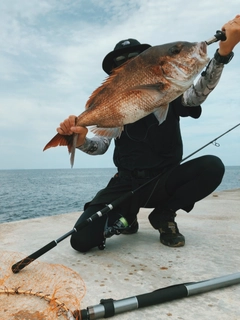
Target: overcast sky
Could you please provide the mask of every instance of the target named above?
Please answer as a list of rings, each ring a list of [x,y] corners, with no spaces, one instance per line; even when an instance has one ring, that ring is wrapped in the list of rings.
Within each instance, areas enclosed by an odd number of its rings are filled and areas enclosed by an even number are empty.
[[[166,0],[111,0],[8,0],[0,2],[0,169],[70,168],[69,156],[66,147],[53,148],[43,152],[43,147],[55,135],[58,124],[71,114],[79,115],[84,109],[86,102],[94,89],[98,87],[107,76],[101,68],[102,60],[106,54],[112,50],[118,41],[128,38],[136,38],[142,43],[157,45],[178,40],[195,41],[207,40],[225,23],[240,13],[239,0],[218,1]],[[225,68],[219,85],[203,105],[203,114],[199,120],[182,119],[181,124],[184,143],[184,157],[201,147],[240,122],[240,44],[234,49],[235,57]],[[219,140],[220,148],[210,145],[196,155],[207,154],[214,154],[220,157],[226,165],[240,165],[240,126]],[[113,143],[106,154],[101,156],[88,156],[77,150],[74,168],[99,167],[113,167],[112,157]],[[208,47],[209,56],[212,57],[219,44],[215,43]]]

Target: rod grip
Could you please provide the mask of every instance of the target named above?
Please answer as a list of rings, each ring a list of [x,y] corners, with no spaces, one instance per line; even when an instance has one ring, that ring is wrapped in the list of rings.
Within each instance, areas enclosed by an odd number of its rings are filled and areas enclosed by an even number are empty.
[[[220,41],[218,40],[225,41],[226,40],[226,36],[225,32],[221,31],[222,30],[217,30],[215,35],[214,35],[217,40]]]
[[[13,273],[17,273],[28,265],[36,259],[38,258],[50,250],[57,245],[57,242],[55,241],[53,241],[51,242],[35,252],[23,259],[19,261],[12,266],[12,271]]]

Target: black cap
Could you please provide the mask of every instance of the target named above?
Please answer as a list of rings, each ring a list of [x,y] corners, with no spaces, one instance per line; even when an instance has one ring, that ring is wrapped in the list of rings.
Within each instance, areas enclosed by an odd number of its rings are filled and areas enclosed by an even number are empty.
[[[110,74],[113,66],[113,59],[124,53],[128,53],[136,51],[142,52],[152,46],[148,44],[141,44],[138,40],[134,39],[129,38],[131,39],[126,39],[119,42],[118,42],[114,48],[114,50],[107,54],[104,59],[102,63],[102,67],[104,71],[108,74]]]

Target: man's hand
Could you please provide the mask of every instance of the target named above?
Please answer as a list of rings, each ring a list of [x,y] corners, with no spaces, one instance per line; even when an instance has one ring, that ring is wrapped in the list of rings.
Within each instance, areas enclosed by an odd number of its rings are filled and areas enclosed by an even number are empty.
[[[240,41],[240,15],[238,15],[232,20],[223,25],[222,30],[223,31],[225,32],[226,36],[226,40],[224,41],[220,41],[219,44],[219,48],[218,53],[222,56],[226,56],[231,53],[234,48]]]
[[[72,135],[73,133],[77,133],[78,135],[77,145],[76,146],[78,147],[84,144],[85,140],[88,130],[86,127],[75,126],[75,122],[76,116],[74,115],[70,115],[69,117],[62,122],[61,122],[59,127],[57,128],[57,132],[62,135]]]

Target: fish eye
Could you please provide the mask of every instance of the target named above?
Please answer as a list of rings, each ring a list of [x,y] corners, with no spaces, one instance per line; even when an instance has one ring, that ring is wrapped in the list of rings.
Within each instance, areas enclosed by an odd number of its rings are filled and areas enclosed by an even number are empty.
[[[181,46],[175,45],[169,49],[169,53],[173,55],[179,54],[181,51]]]

